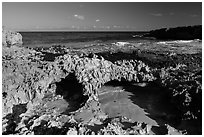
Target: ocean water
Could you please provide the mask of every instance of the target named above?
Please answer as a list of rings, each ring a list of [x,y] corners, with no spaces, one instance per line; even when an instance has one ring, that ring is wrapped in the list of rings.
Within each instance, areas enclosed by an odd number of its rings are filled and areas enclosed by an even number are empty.
[[[101,44],[105,44],[109,45],[111,43],[117,43],[116,46],[119,44],[120,45],[124,43],[128,43],[132,45],[137,49],[150,51],[157,52],[168,52],[183,53],[192,54],[196,53],[201,52],[202,48],[202,41],[194,40],[161,40],[157,40],[155,39],[142,37],[142,35],[146,32],[19,32],[22,34],[23,38],[23,46],[32,48],[39,47],[46,47],[57,46],[59,45],[75,49],[82,48],[94,45]]]
[[[62,45],[69,46],[70,44],[77,43],[96,43],[114,41],[119,41],[134,40],[138,40],[145,39],[140,37],[145,32],[19,32],[22,34],[23,38],[23,45],[27,47],[46,46],[58,45]]]

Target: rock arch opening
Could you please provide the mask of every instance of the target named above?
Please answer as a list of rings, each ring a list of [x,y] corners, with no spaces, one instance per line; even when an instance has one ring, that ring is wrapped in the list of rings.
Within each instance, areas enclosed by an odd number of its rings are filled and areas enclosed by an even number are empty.
[[[84,105],[88,99],[88,96],[83,95],[83,88],[84,88],[82,84],[78,82],[78,81],[74,73],[70,73],[70,74],[59,82],[56,82],[56,95],[61,95],[66,102],[68,102],[70,107],[70,111],[73,111],[78,109]]]

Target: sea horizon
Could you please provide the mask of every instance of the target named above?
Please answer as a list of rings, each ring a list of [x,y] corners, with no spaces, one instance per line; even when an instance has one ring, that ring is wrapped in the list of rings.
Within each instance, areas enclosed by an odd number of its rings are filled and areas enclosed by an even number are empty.
[[[24,31],[20,30],[16,30],[14,31],[21,32],[132,32],[143,33],[147,33],[150,31],[142,31],[128,30],[22,30]]]

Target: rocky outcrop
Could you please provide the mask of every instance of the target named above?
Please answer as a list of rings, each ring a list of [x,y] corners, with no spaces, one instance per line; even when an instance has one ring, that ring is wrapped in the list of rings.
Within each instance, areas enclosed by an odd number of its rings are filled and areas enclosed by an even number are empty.
[[[84,85],[84,95],[89,95],[97,98],[97,89],[101,87],[105,83],[112,80],[116,80],[121,81],[121,80],[138,82],[145,81],[152,81],[155,79],[151,72],[149,67],[140,61],[129,61],[134,65],[124,66],[119,62],[115,64],[112,63],[103,59],[99,59],[95,57],[91,58],[85,57],[80,57],[76,55],[73,56],[68,54],[59,57],[53,62],[44,62],[40,61],[40,53],[35,51],[22,48],[14,47],[3,50],[3,74],[7,74],[3,76],[3,91],[6,95],[5,99],[6,109],[4,112],[11,112],[11,111],[7,111],[9,106],[10,110],[13,105],[28,103],[30,101],[43,98],[45,94],[49,89],[49,86],[55,83],[60,81],[69,75],[69,73],[74,72],[78,81]],[[15,56],[12,56],[12,53],[15,53]],[[55,93],[55,90],[51,91]]]
[[[11,46],[16,45],[21,46],[23,43],[22,39],[22,35],[20,33],[6,30],[4,27],[2,30],[2,42],[3,46]]]
[[[149,34],[146,34],[143,36],[148,37],[154,37],[158,39],[171,40],[187,40],[200,39],[201,41],[202,37],[202,27],[201,25],[197,25],[197,26],[178,27],[174,28],[166,28],[155,30],[150,31]]]
[[[98,99],[97,89],[98,89],[104,84],[111,80],[126,81],[133,81],[137,82],[144,81],[152,81],[155,79],[151,72],[150,68],[141,61],[133,60],[128,63],[120,62],[113,63],[102,58],[98,58],[97,56],[89,57],[79,57],[78,55],[74,55],[66,54],[57,58],[54,62],[42,61],[42,53],[32,50],[21,47],[12,46],[11,48],[3,47],[3,58],[2,62],[3,74],[2,86],[3,100],[3,116],[5,119],[9,119],[7,116],[12,114],[15,119],[19,119],[15,113],[14,107],[23,104],[26,106],[27,112],[32,111],[38,111],[38,109],[32,109],[33,107],[38,106],[44,97],[48,94],[53,94],[55,97],[57,93],[58,84],[56,84],[60,82],[71,74],[75,74],[73,75],[76,76],[76,80],[82,85],[83,89],[81,94],[89,97],[88,101],[84,107],[90,107],[89,103],[93,100],[97,101]],[[6,125],[4,129],[5,133],[10,132],[10,127]],[[18,120],[13,120],[9,121],[18,125],[19,125]],[[91,108],[94,112],[98,112],[98,108]],[[26,118],[27,119],[33,116],[34,112],[33,113]],[[67,92],[66,90],[61,92]]]
[[[198,70],[193,73],[188,70],[187,69],[186,65],[179,64],[174,68],[170,67],[166,69],[162,68],[160,74],[161,82],[165,88],[167,86],[172,97],[172,102],[177,105],[177,106],[181,111],[183,114],[183,119],[192,119],[201,120],[202,116],[201,115],[202,105],[198,102],[202,102],[202,97],[201,99],[202,93],[202,70]]]
[[[166,89],[171,97],[171,101],[175,104],[182,113],[183,119],[191,119],[201,121],[202,92],[201,87],[202,83],[201,54],[193,55],[180,55],[167,58],[166,54],[147,53],[143,52],[121,53],[116,53],[108,55],[104,54],[82,54],[78,55],[73,53],[65,48],[53,49],[48,53],[49,49],[45,50],[37,50],[20,47],[14,45],[11,47],[4,46],[2,49],[2,88],[3,126],[3,130],[4,134],[42,134],[46,132],[45,134],[96,134],[88,126],[84,126],[81,121],[76,121],[75,117],[80,117],[80,112],[85,116],[86,122],[96,126],[108,117],[100,110],[100,105],[98,101],[98,91],[101,86],[112,80],[138,83],[143,82],[147,83],[152,82]],[[129,130],[135,134],[149,134],[150,128],[147,124],[136,123],[139,125],[133,124],[136,129],[131,128],[127,130],[122,129],[119,122],[115,122],[112,118],[113,122],[104,122],[106,126],[97,133],[100,134],[129,134]],[[67,115],[67,102],[64,100],[69,98],[79,100],[83,103],[78,108],[76,116],[71,115]],[[62,84],[73,85],[77,84],[81,88],[76,88],[78,95],[73,94],[70,87]],[[52,54],[58,54],[51,60],[45,59],[47,53]],[[174,129],[169,124],[164,128]],[[66,83],[74,79],[74,83]],[[152,55],[154,59],[145,55]],[[183,64],[178,63],[184,60]]]

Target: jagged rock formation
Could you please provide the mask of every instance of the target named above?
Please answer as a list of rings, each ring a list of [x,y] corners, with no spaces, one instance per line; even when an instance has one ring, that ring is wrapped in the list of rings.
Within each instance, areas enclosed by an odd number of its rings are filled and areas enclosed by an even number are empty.
[[[29,108],[32,106],[38,105],[41,100],[49,93],[56,94],[56,84],[64,79],[70,75],[68,74],[74,73],[78,82],[82,84],[84,88],[81,94],[89,96],[89,102],[93,99],[97,101],[97,89],[101,87],[105,83],[112,80],[122,80],[139,82],[140,81],[150,81],[154,80],[154,76],[150,72],[150,68],[140,61],[132,61],[136,66],[127,67],[119,66],[103,59],[99,59],[94,56],[93,58],[84,57],[80,57],[76,55],[71,55],[67,54],[59,57],[53,62],[40,61],[42,55],[40,53],[33,50],[13,46],[9,48],[3,48],[3,88],[3,116],[7,116],[10,114],[15,113],[13,109],[15,105],[16,106],[23,104],[27,104],[27,109],[30,110]],[[15,56],[11,56],[14,54],[15,52]],[[69,94],[68,92],[63,94]]]
[[[106,83],[114,80],[138,83],[143,82],[154,82],[160,86],[165,88],[171,96],[171,100],[178,108],[181,111],[182,119],[188,119],[201,121],[202,83],[202,75],[200,54],[192,55],[188,57],[181,55],[172,58],[165,55],[158,55],[154,52],[153,56],[159,57],[160,61],[156,58],[152,59],[148,57],[139,57],[138,52],[129,53],[121,55],[116,53],[107,56],[103,53],[97,55],[93,54],[74,54],[70,51],[63,48],[63,53],[58,48],[56,53],[53,49],[50,52],[19,47],[15,45],[11,47],[4,46],[2,49],[2,82],[3,132],[5,134],[42,134],[44,130],[48,134],[95,134],[92,129],[84,124],[85,122],[93,125],[104,122],[107,125],[102,129],[98,130],[96,134],[131,134],[149,134],[151,128],[147,124],[143,125],[140,123],[131,123],[135,129],[131,129],[123,130],[118,121],[114,119],[107,121],[107,117],[100,109],[100,105],[98,101],[98,89]],[[70,111],[68,106],[73,104],[76,109],[76,105],[73,100],[80,100],[80,103],[77,107],[76,115],[67,115]],[[175,129],[169,125],[165,125],[165,134]],[[52,54],[57,54],[54,58],[50,60],[45,59],[47,53]],[[80,120],[80,112],[88,119],[83,123]],[[171,59],[167,64],[158,63],[165,57],[165,61]],[[188,60],[180,64],[178,63],[183,59]],[[79,88],[72,87],[69,91],[70,87],[75,85]],[[197,62],[196,67],[193,63]],[[128,118],[122,118],[123,120]]]
[[[105,83],[111,80],[123,80],[139,82],[146,81],[154,81],[154,76],[150,72],[150,68],[140,61],[136,61],[132,62],[135,66],[128,67],[123,65],[119,66],[103,59],[83,57],[83,58],[76,55],[72,56],[68,54],[61,56],[54,61],[56,62],[41,62],[39,57],[36,55],[41,54],[35,51],[22,48],[13,47],[3,50],[3,74],[8,74],[3,76],[3,90],[8,98],[4,100],[6,104],[11,104],[6,106],[11,106],[19,104],[23,104],[36,99],[37,98],[43,98],[45,94],[49,88],[50,84],[60,81],[71,73],[74,72],[78,81],[84,85],[84,95],[97,95],[97,89],[101,87]],[[11,55],[16,52],[15,56]],[[5,109],[4,112],[8,112]],[[15,92],[18,91],[18,94]]]
[[[201,95],[202,97],[202,89],[201,85],[202,81],[202,70],[197,70],[197,71],[193,73],[186,70],[186,65],[178,64],[175,68],[169,67],[171,68],[163,69],[162,68],[160,75],[161,79],[161,83],[164,84],[165,87],[168,87],[172,96],[172,102],[177,105],[178,108],[182,111],[184,120],[185,119],[200,119],[201,121],[201,114],[202,106],[199,102],[203,101],[202,100]]]
[[[23,43],[22,39],[22,35],[21,34],[16,32],[6,30],[3,26],[2,33],[2,45],[5,46],[9,46],[16,45],[21,46]]]
[[[195,26],[180,27],[172,28],[166,28],[155,30],[150,31],[149,34],[143,35],[146,37],[154,37],[158,39],[167,39],[184,40],[201,39],[202,39],[202,25],[199,25]]]

